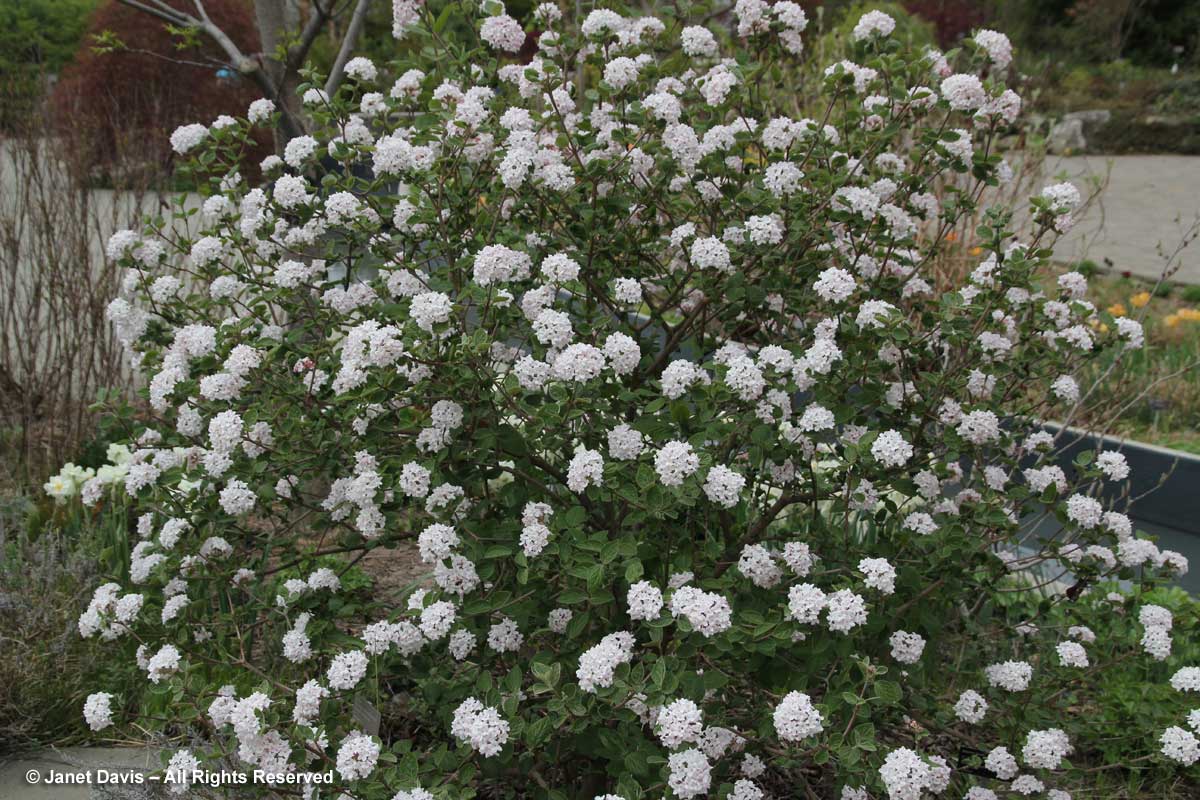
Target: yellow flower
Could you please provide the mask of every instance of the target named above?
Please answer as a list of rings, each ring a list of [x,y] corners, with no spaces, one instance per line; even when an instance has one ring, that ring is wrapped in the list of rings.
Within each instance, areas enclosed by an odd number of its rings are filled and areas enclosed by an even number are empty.
[[[1191,322],[1196,322],[1200,321],[1200,310],[1189,308],[1178,309],[1176,315],[1182,319]]]
[[[974,256],[978,256],[983,252],[983,248],[979,246],[975,246],[970,249],[970,255]]]
[[[1115,317],[1122,317],[1127,314],[1127,310],[1124,304],[1117,302],[1108,307],[1107,311]]]
[[[1142,291],[1132,296],[1130,300],[1131,305],[1136,308],[1142,308],[1150,301],[1151,297],[1150,293],[1146,291]]]
[[[1176,314],[1170,314],[1163,319],[1164,323],[1169,327],[1173,328],[1177,326],[1180,321],[1180,317]]]

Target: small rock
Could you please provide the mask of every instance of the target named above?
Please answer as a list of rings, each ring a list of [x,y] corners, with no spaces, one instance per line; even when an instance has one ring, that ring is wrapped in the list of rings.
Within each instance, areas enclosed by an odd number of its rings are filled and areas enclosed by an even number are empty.
[[[1067,113],[1063,118],[1079,119],[1086,128],[1107,124],[1112,119],[1112,112],[1106,109],[1094,109]]]
[[[1083,129],[1082,120],[1065,118],[1052,127],[1047,138],[1047,149],[1054,154],[1063,154],[1086,149],[1087,143]]]
[[[1047,141],[1047,146],[1051,153],[1060,154],[1086,150],[1088,146],[1087,137],[1098,128],[1108,123],[1112,116],[1110,111],[1103,109],[1068,112],[1050,130]]]

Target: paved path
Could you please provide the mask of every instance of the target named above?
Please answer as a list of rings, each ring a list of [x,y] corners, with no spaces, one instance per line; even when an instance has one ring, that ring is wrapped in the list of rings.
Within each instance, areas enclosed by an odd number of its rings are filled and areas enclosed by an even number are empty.
[[[100,770],[125,776],[139,770],[154,771],[161,768],[156,751],[138,748],[73,747],[39,752],[10,760],[0,757],[0,800],[87,800],[95,796],[107,796],[99,782],[108,779]],[[59,785],[45,785],[51,773],[60,774],[90,775],[93,784]],[[37,773],[37,783],[29,782],[30,773]],[[100,790],[93,794],[92,789]]]
[[[1089,193],[1088,175],[1108,180],[1108,185],[1095,204],[1055,249],[1056,255],[1065,260],[1089,259],[1116,272],[1127,271],[1144,278],[1155,279],[1162,273],[1168,255],[1175,251],[1187,231],[1200,217],[1200,157],[1176,156],[1087,156],[1063,158],[1050,157],[1044,166],[1048,175],[1064,175],[1078,186],[1085,195]],[[1200,241],[1196,242],[1175,257],[1180,269],[1170,280],[1191,284],[1200,284]]]

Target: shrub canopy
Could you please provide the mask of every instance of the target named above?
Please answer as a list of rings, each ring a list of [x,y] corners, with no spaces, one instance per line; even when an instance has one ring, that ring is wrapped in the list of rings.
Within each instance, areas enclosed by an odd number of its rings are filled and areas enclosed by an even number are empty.
[[[470,42],[444,40],[426,8],[399,1],[395,33],[422,42],[420,60],[382,69],[356,58],[335,97],[304,87],[313,130],[264,163],[265,185],[251,188],[233,169],[252,127],[270,124],[271,104],[257,102],[244,118],[181,127],[171,138],[210,193],[189,237],[166,236],[164,223],[113,237],[109,254],[128,267],[127,292],[109,312],[147,379],[152,416],[117,484],[94,476],[80,487],[85,503],[133,498],[139,513],[129,584],[100,587],[80,630],[134,646],[149,683],[145,699],[92,696],[87,717],[100,730],[114,719],[193,733],[199,742],[171,757],[173,773],[220,758],[275,773],[335,770],[334,795],[362,798],[807,796],[903,800],[1073,790],[1090,784],[1083,766],[1099,752],[1079,704],[1102,703],[1080,680],[1111,663],[1136,658],[1147,686],[1168,685],[1173,615],[1164,607],[1090,588],[1105,578],[1166,575],[1187,562],[1135,536],[1127,517],[1096,499],[1129,471],[1120,453],[1094,453],[1064,472],[1037,420],[1069,409],[1087,391],[1071,376],[1087,360],[1141,346],[1140,325],[1096,310],[1076,272],[1044,287],[1048,247],[1081,199],[1068,183],[1031,198],[1032,236],[1015,241],[1007,208],[979,208],[986,191],[1011,177],[996,143],[1016,120],[1021,100],[1003,85],[1011,53],[1004,35],[980,30],[953,67],[939,53],[906,51],[886,14],[868,12],[853,29],[855,59],[827,66],[818,113],[800,119],[784,90],[804,58],[805,13],[794,3],[739,2],[732,41],[698,24],[594,10],[575,28],[549,3],[538,8],[538,54],[526,64],[511,59],[527,41],[521,25],[488,1]],[[396,608],[345,590],[341,578],[363,553],[405,553],[415,544],[433,577]],[[1198,758],[1179,693],[1171,691],[1129,755],[1170,772]],[[978,264],[946,292],[932,289],[943,239],[964,218],[977,218]],[[1033,536],[1030,522],[1045,515],[1061,523],[1057,535]],[[1172,680],[1196,688],[1186,669]]]

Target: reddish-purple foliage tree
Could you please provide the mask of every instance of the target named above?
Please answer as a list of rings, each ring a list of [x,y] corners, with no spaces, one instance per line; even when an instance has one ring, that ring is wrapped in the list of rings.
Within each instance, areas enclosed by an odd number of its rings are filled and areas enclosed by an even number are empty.
[[[954,45],[975,28],[984,24],[987,18],[983,4],[972,0],[906,0],[902,3],[907,11],[926,20],[934,26],[939,45],[945,49]]]
[[[55,119],[76,146],[76,155],[93,177],[102,176],[117,180],[131,171],[162,170],[170,167],[172,155],[167,136],[177,125],[192,122],[210,123],[220,114],[243,115],[248,104],[262,94],[256,86],[222,65],[222,53],[204,37],[195,46],[179,49],[179,38],[170,34],[162,21],[111,0],[99,5],[88,25],[88,33],[73,63],[65,71],[51,98]],[[211,18],[246,52],[256,52],[259,48],[252,6],[245,0],[208,0],[206,7]],[[242,169],[255,172],[259,160],[271,150],[272,142],[264,136],[246,155]],[[108,30],[125,46],[115,52],[96,52],[94,37]],[[181,8],[191,7],[183,0],[171,0]]]

